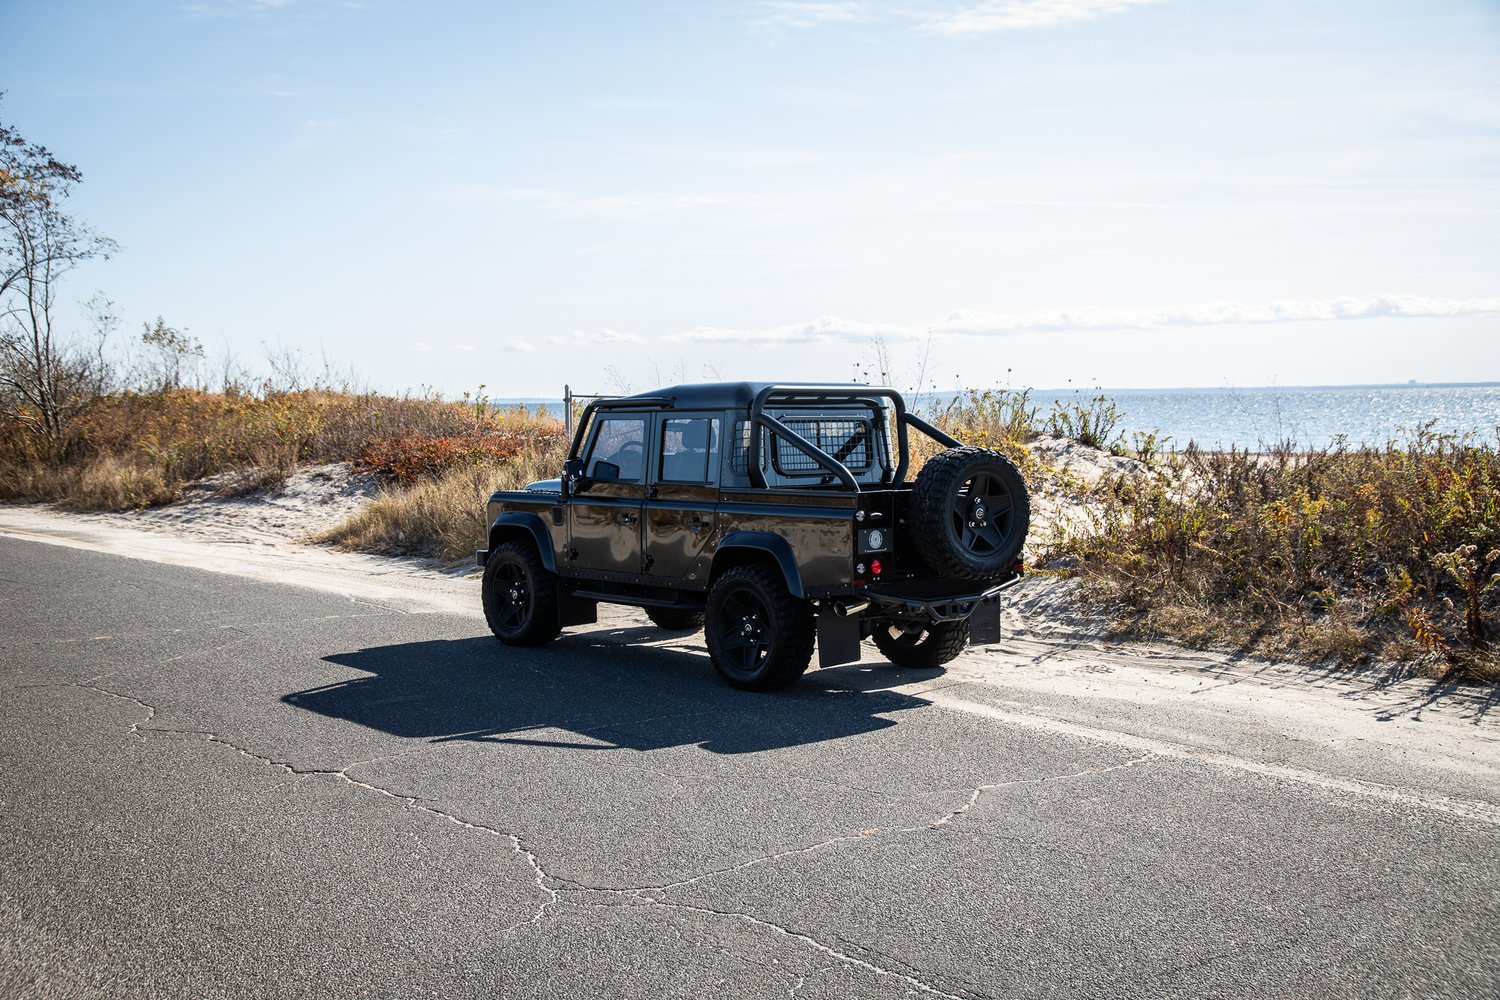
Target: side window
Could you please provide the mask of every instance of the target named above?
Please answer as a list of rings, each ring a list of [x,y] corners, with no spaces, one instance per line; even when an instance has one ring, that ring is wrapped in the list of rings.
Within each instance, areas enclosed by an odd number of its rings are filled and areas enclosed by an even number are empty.
[[[644,466],[646,420],[640,417],[605,417],[599,420],[586,465],[586,476],[598,481],[641,482]]]
[[[664,481],[704,484],[716,482],[720,447],[719,420],[703,417],[664,419],[659,478]]]

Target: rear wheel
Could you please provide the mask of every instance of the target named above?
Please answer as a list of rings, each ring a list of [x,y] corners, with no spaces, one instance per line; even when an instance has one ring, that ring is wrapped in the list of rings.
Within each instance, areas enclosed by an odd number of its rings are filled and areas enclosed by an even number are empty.
[[[710,657],[718,673],[732,686],[750,690],[771,690],[793,683],[806,671],[814,648],[814,614],[809,604],[790,595],[780,575],[763,566],[741,566],[729,570],[715,582],[708,598],[705,630]]]
[[[692,632],[703,628],[705,620],[704,613],[662,608],[646,608],[646,615],[658,627],[669,631]]]
[[[487,622],[497,638],[505,644],[523,646],[545,644],[561,632],[555,575],[547,571],[534,544],[520,541],[510,541],[491,549],[482,580],[482,601]]]
[[[878,649],[889,661],[899,666],[917,668],[934,668],[950,662],[962,653],[970,639],[969,623],[965,621],[941,622],[924,625],[913,623],[882,623],[874,628],[873,639]]]

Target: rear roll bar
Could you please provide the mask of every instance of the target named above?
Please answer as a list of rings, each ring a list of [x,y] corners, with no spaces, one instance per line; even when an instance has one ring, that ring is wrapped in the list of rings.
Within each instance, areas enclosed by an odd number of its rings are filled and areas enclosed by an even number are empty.
[[[766,387],[758,393],[751,404],[750,416],[753,427],[764,427],[816,462],[853,492],[860,493],[860,484],[845,465],[795,432],[784,423],[764,411],[772,403],[803,405],[840,402],[863,404],[879,415],[881,399],[888,400],[895,414],[900,458],[895,469],[887,474],[885,482],[902,483],[909,468],[910,454],[908,428],[914,428],[946,447],[962,447],[962,442],[906,410],[904,400],[898,391],[889,387],[863,387],[804,385],[779,385]],[[767,485],[762,468],[762,434],[752,433],[747,459],[752,483],[763,490]]]

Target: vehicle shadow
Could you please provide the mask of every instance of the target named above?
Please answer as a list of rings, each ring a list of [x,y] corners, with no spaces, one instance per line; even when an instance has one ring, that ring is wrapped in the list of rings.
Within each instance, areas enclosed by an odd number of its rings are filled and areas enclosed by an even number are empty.
[[[729,688],[715,674],[704,652],[624,643],[627,638],[663,638],[659,629],[630,629],[572,633],[537,649],[504,647],[489,636],[392,644],[325,656],[324,660],[368,675],[285,695],[281,701],[296,708],[349,721],[400,737],[444,741],[496,742],[587,749],[653,749],[694,744],[716,753],[735,754],[811,744],[880,730],[897,724],[890,714],[930,705],[930,701],[886,689],[912,680],[918,672],[854,666],[811,672],[793,687],[774,693],[749,693]],[[560,731],[581,739],[559,738]]]

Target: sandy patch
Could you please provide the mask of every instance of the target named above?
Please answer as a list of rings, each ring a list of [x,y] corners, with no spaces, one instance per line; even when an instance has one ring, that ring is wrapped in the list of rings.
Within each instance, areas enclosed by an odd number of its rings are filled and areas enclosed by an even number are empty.
[[[1119,456],[1080,443],[1066,437],[1042,436],[1030,442],[1027,446],[1034,456],[1058,471],[1075,476],[1090,484],[1096,483],[1106,475],[1138,474],[1146,470],[1145,464],[1134,458]]]
[[[232,474],[204,479],[184,486],[184,500],[159,507],[127,513],[88,515],[119,524],[168,532],[183,537],[247,545],[276,546],[291,542],[303,542],[343,521],[369,502],[379,490],[373,475],[353,473],[346,462],[301,468],[290,477],[282,490],[236,496],[219,495],[234,482]]]
[[[1138,475],[1147,468],[1141,461],[1084,445],[1067,438],[1043,436],[1027,444],[1032,456],[1045,467],[1041,487],[1030,490],[1031,525],[1026,550],[1027,563],[1037,564],[1038,555],[1089,525],[1094,512],[1088,494],[1105,476]]]

